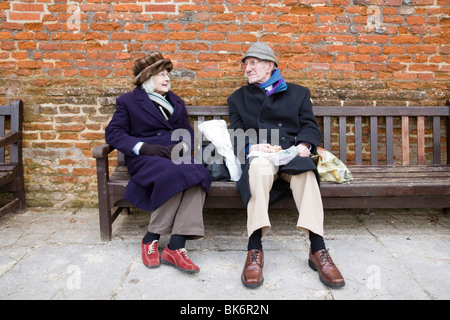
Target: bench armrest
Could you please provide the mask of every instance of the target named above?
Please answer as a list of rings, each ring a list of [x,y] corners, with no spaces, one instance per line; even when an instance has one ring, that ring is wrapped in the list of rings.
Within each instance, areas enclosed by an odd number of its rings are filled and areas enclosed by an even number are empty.
[[[103,159],[108,157],[108,154],[112,152],[115,148],[106,143],[95,147],[93,151],[93,157],[97,159]]]
[[[3,147],[9,145],[13,143],[17,143],[19,140],[19,132],[18,132],[13,131],[9,132],[5,135],[2,137],[0,137],[0,147]]]

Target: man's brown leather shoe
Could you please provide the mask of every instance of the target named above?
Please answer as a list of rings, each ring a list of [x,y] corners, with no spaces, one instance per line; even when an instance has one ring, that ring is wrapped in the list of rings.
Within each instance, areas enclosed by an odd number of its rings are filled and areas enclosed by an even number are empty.
[[[241,278],[243,285],[250,288],[255,288],[260,286],[264,282],[263,274],[262,270],[264,262],[264,254],[262,250],[253,249],[253,250],[248,251],[247,257],[244,268]]]
[[[318,250],[313,256],[310,249],[308,264],[314,271],[318,271],[321,282],[330,287],[341,287],[345,285],[345,282],[340,272],[334,263],[331,257],[326,249]]]

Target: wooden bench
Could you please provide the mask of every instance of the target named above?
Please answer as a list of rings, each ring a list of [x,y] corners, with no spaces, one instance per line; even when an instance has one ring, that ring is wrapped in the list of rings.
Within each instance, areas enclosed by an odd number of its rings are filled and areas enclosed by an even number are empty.
[[[2,198],[2,206],[0,209],[0,217],[8,213],[15,211],[23,211],[26,207],[25,190],[23,170],[22,143],[23,104],[22,100],[14,101],[9,105],[0,105],[0,192],[5,194]]]
[[[352,173],[354,180],[349,184],[320,183],[324,209],[369,208],[450,208],[450,149],[447,144],[450,139],[450,106],[415,107],[411,106],[314,106],[314,112],[323,132],[323,142],[322,147],[332,152],[344,162]],[[106,240],[111,239],[113,221],[121,211],[133,207],[123,196],[129,177],[122,155],[118,153],[118,163],[110,176],[108,156],[114,149],[106,143],[93,149],[97,167],[101,239]],[[235,182],[213,182],[208,196],[205,202],[205,208],[245,208],[236,191]],[[187,106],[188,113],[196,121],[200,122],[211,119],[228,119],[228,106]],[[290,196],[270,207],[276,209],[295,209],[295,203]]]

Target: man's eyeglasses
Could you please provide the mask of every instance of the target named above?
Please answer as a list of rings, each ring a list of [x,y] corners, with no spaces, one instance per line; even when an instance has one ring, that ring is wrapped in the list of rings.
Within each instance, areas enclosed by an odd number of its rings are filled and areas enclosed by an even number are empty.
[[[246,60],[242,63],[242,67],[245,68],[247,68],[249,66],[251,68],[255,68],[258,63],[264,63],[268,62],[264,60],[250,59],[251,60]]]

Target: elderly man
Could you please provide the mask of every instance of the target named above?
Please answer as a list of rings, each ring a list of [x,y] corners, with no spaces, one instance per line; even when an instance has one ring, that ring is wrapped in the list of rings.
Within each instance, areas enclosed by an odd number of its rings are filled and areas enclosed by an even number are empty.
[[[245,143],[240,143],[243,147],[239,150],[235,148],[236,155],[241,159],[253,151],[269,153],[279,152],[275,145],[287,149],[295,145],[296,155],[288,164],[277,167],[265,157],[252,157],[246,161],[241,179],[237,182],[237,189],[247,207],[248,253],[241,279],[244,286],[252,288],[260,286],[264,280],[263,274],[264,254],[262,247],[262,238],[270,228],[268,207],[287,192],[292,194],[299,213],[297,227],[308,235],[311,243],[308,264],[313,270],[318,271],[320,280],[329,287],[344,287],[344,280],[325,247],[323,236],[323,209],[317,167],[309,155],[314,153],[321,140],[321,133],[312,110],[309,91],[306,87],[286,82],[280,74],[273,50],[268,44],[257,42],[248,49],[242,60],[248,80],[248,84],[235,91],[228,99],[230,118],[230,128],[256,132],[256,141],[248,134]]]

